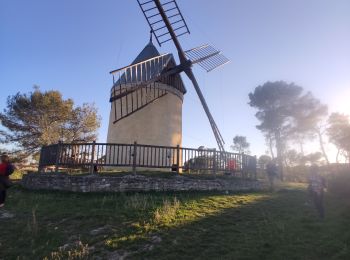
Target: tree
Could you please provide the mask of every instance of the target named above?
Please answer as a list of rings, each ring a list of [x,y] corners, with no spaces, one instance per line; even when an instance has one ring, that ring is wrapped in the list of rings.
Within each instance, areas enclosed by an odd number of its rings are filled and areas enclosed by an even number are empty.
[[[337,147],[338,151],[336,158],[337,163],[338,162],[338,158],[340,153],[343,153],[344,155],[348,160],[350,163],[350,125],[349,116],[344,114],[337,113],[333,113],[329,116],[328,123],[327,134],[328,134],[330,142],[331,142]]]
[[[311,165],[314,164],[318,163],[322,157],[322,153],[320,152],[314,152],[316,153],[311,153],[306,155],[303,159]]]
[[[249,148],[250,144],[247,141],[246,137],[245,136],[241,136],[237,135],[233,138],[233,145],[231,145],[231,149],[234,151],[237,151],[239,153],[250,153]]]
[[[261,155],[258,159],[258,164],[260,169],[265,169],[266,165],[273,159],[270,156],[266,155]]]
[[[283,81],[279,81],[275,82],[267,82],[260,86],[256,87],[253,93],[249,93],[249,98],[250,100],[249,105],[258,109],[258,111],[255,115],[260,122],[256,127],[264,133],[273,136],[275,143],[279,168],[280,168],[281,178],[283,178],[283,150],[285,138],[291,128],[291,118],[293,115],[295,106],[302,93],[303,89],[299,86],[292,84],[294,83],[289,84]]]
[[[297,137],[302,145],[303,139],[308,136],[322,116],[327,112],[327,107],[321,104],[318,100],[314,98],[310,92],[304,93],[303,88],[292,83],[289,84],[283,81],[269,82],[255,88],[254,92],[249,93],[250,105],[259,111],[255,114],[260,123],[257,128],[263,132],[270,145],[270,150],[272,153],[272,145],[274,142],[276,150],[278,163],[282,180],[283,176],[284,154],[288,145],[287,141]]]
[[[285,156],[285,161],[287,166],[289,167],[293,167],[297,165],[302,164],[301,161],[301,156],[303,156],[294,149],[289,149],[291,150],[286,151]]]
[[[74,103],[72,99],[64,100],[60,92],[56,91],[48,91],[42,92],[36,87],[33,92],[26,94],[19,93],[8,97],[6,109],[0,115],[1,124],[8,130],[3,132],[1,142],[13,144],[24,150],[28,154],[37,154],[41,146],[56,143],[59,141],[67,142],[82,141],[91,141],[96,139],[96,132],[100,125],[100,118],[97,114],[97,109],[92,104],[84,104],[81,106],[74,107]]]
[[[328,157],[325,151],[323,137],[324,132],[322,129],[324,128],[322,122],[325,120],[328,113],[328,107],[320,102],[321,101],[317,99],[309,92],[304,95],[300,97],[295,108],[295,123],[294,127],[292,131],[296,140],[300,146],[300,152],[304,157],[304,152],[303,145],[306,139],[310,140],[316,137],[318,138],[319,143],[322,154],[328,165],[329,163]]]
[[[272,159],[275,159],[274,151],[273,149],[275,142],[273,136],[270,132],[268,132],[264,133],[264,134],[266,145],[267,145],[269,150],[268,151],[271,155]]]

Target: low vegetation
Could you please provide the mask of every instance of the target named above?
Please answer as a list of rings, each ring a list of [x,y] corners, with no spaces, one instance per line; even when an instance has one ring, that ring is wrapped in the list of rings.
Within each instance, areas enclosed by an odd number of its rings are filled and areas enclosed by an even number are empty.
[[[218,193],[195,193],[191,192],[167,193],[86,194],[24,190],[17,185],[9,190],[9,197],[5,208],[0,210],[0,259],[90,259],[98,256],[104,259],[117,259],[121,257],[132,259],[294,259],[350,259],[350,202],[348,198],[334,192],[326,193],[326,220],[319,220],[303,184],[288,184],[271,193],[263,192],[234,194]]]

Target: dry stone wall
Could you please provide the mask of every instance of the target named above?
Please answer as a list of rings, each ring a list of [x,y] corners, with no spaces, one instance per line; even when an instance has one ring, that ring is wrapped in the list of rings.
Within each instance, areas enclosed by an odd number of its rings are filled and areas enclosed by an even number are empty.
[[[24,176],[22,180],[22,186],[29,189],[60,190],[64,191],[85,192],[120,192],[133,191],[137,192],[144,191],[244,191],[261,189],[261,185],[258,181],[238,179],[222,179],[218,178],[214,179],[208,179],[194,178],[183,176],[179,176],[166,178],[156,177],[151,177],[139,175],[111,176],[85,175],[77,176],[73,176],[65,174],[32,173]]]

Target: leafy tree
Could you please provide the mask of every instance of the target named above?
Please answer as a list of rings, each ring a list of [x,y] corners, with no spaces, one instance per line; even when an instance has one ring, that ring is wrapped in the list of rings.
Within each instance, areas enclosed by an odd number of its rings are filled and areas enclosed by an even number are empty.
[[[289,149],[291,150],[286,151],[285,156],[285,162],[288,167],[293,167],[297,165],[301,164],[301,154],[299,153],[294,149]]]
[[[320,152],[316,152],[314,153],[310,153],[306,155],[305,155],[303,159],[307,162],[311,164],[314,164],[319,162],[322,157],[322,153]]]
[[[310,92],[304,93],[303,88],[292,83],[289,84],[283,81],[278,81],[274,82],[268,82],[255,88],[254,92],[249,93],[250,106],[258,109],[256,116],[260,123],[257,128],[262,131],[269,143],[271,152],[273,142],[276,149],[279,168],[282,180],[283,178],[283,167],[285,152],[288,144],[287,141],[297,138],[302,142],[304,138],[311,134],[317,124],[327,111],[327,107],[321,104],[318,100],[314,98]]]
[[[258,109],[256,116],[260,123],[261,124],[256,127],[265,134],[273,136],[275,143],[277,155],[278,163],[280,170],[281,178],[283,178],[283,149],[285,146],[285,139],[291,130],[291,119],[294,114],[294,109],[296,104],[302,93],[303,89],[293,83],[289,84],[283,81],[278,81],[276,82],[267,82],[260,86],[256,87],[253,93],[249,93],[249,98],[250,100],[249,105]]]
[[[42,92],[36,87],[34,91],[27,94],[18,93],[8,97],[6,109],[0,115],[1,124],[8,130],[2,132],[1,143],[7,143],[14,144],[18,146],[28,154],[36,154],[39,150],[41,146],[56,143],[59,141],[67,142],[82,141],[91,141],[96,139],[96,131],[100,125],[100,118],[97,114],[97,109],[92,104],[84,104],[81,106],[74,107],[74,103],[72,99],[63,99],[61,93],[57,91],[48,91]]]
[[[246,137],[245,136],[241,136],[237,135],[233,138],[233,145],[231,145],[231,149],[234,151],[237,151],[239,153],[250,153],[249,148],[250,144],[247,141]]]
[[[305,166],[305,164],[314,164],[320,162],[321,157],[322,159],[322,154],[321,152],[317,152],[311,153],[305,155],[301,153],[299,153],[294,149],[290,149],[292,150],[288,150],[285,154],[285,161],[287,166],[290,167],[294,167],[299,165],[301,166]]]
[[[327,131],[329,138],[330,141],[337,147],[338,151],[337,155],[336,160],[338,163],[338,158],[340,153],[343,153],[346,158],[350,161],[350,125],[349,116],[344,114],[336,113],[332,113],[329,118],[328,121],[328,125]]]
[[[323,120],[325,119],[328,113],[328,107],[322,103],[317,99],[309,92],[304,95],[300,97],[295,108],[294,125],[293,129],[291,130],[294,136],[294,139],[299,143],[300,147],[300,152],[304,157],[304,152],[303,145],[305,140],[309,140],[313,139],[317,137],[319,141],[321,151],[327,163],[329,163],[329,161],[324,147],[322,125]]]
[[[271,161],[273,159],[270,156],[266,155],[261,155],[258,159],[258,164],[260,168],[260,169],[264,169],[265,168],[267,163]]]

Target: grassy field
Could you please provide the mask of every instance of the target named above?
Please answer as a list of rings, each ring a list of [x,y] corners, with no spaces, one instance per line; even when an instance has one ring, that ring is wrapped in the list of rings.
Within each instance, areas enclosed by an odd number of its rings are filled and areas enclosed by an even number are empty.
[[[303,185],[288,184],[273,192],[261,192],[236,194],[214,193],[196,193],[188,192],[167,194],[163,193],[119,194],[84,194],[57,192],[30,191],[17,187],[11,188],[5,209],[0,209],[0,259],[116,259],[125,257],[127,259],[350,259],[350,201],[348,197],[338,197],[332,194],[326,194],[326,220],[319,220]]]

